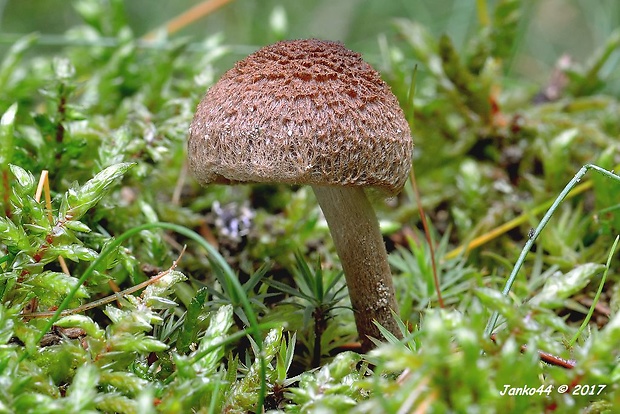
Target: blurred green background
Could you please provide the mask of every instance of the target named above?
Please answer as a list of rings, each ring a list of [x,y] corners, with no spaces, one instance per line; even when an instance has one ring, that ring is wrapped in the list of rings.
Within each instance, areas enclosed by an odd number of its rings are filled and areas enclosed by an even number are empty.
[[[228,59],[237,60],[255,48],[282,38],[296,38],[315,37],[344,41],[349,48],[362,52],[367,60],[376,65],[381,63],[378,37],[384,34],[390,43],[400,42],[392,26],[393,19],[400,17],[417,20],[436,35],[447,33],[459,49],[478,25],[477,2],[473,0],[278,0],[238,0],[230,2],[206,17],[188,26],[172,36],[190,36],[198,40],[220,32],[224,37],[224,43],[236,46]],[[508,74],[541,84],[548,79],[551,68],[561,55],[567,53],[577,62],[583,62],[620,24],[620,2],[616,0],[535,0],[524,2],[524,17],[520,23],[518,40],[514,47],[514,54],[507,68]],[[64,0],[2,0],[0,4],[0,51],[4,52],[16,38],[15,34],[38,32],[42,35],[38,53],[44,48],[52,52],[62,45],[64,32],[81,21],[74,8],[75,2]],[[162,26],[166,21],[202,2],[195,0],[126,0],[125,5],[129,14],[129,22],[136,38]],[[620,92],[620,73],[610,73],[620,60],[620,53],[616,53],[600,73],[609,80],[607,91]],[[280,33],[275,33],[273,28],[284,16],[286,25]],[[493,9],[494,1],[488,1],[489,8]]]

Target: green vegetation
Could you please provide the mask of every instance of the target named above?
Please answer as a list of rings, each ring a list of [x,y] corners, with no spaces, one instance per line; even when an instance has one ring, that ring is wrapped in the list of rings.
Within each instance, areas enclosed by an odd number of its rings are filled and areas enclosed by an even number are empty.
[[[619,262],[614,241],[620,232],[620,183],[591,169],[555,212],[543,233],[533,232],[548,207],[582,166],[590,163],[612,171],[620,162],[620,98],[617,71],[620,49],[620,29],[612,30],[587,59],[561,58],[556,67],[534,81],[516,69],[532,6],[513,0],[468,2],[478,21],[458,37],[436,34],[437,26],[402,15],[371,40],[380,50],[370,61],[381,71],[410,117],[416,145],[414,163],[419,199],[409,184],[403,194],[391,200],[375,199],[390,254],[404,339],[391,338],[366,355],[358,354],[354,323],[336,253],[310,188],[279,186],[199,186],[185,172],[185,143],[194,108],[210,84],[229,66],[237,50],[226,36],[161,36],[150,43],[134,34],[122,0],[81,0],[73,4],[82,21],[61,37],[66,44],[48,55],[36,48],[51,40],[44,35],[27,35],[11,44],[0,66],[0,413],[118,412],[123,413],[251,412],[392,413],[425,412],[611,412],[620,405],[619,373],[620,314]],[[294,24],[303,12],[271,2],[259,12],[271,26],[246,28],[252,45],[300,35]],[[439,306],[430,249],[418,215],[418,203],[426,212],[444,307]],[[533,244],[509,292],[501,293],[525,242]],[[491,337],[485,330],[494,314],[500,317]],[[358,20],[375,9],[360,9]]]

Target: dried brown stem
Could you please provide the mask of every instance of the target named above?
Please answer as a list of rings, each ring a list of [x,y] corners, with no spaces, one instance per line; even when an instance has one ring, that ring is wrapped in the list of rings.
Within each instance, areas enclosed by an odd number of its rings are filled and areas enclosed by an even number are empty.
[[[438,275],[438,272],[436,264],[436,256],[434,248],[434,244],[422,205],[422,200],[418,189],[413,164],[409,173],[411,185],[415,195],[416,201],[418,205],[421,222],[423,226],[426,240],[429,247],[430,257],[432,267],[434,283],[440,309],[445,307],[441,292],[441,287]]]
[[[42,194],[44,195],[45,199],[47,213],[48,219],[51,225],[54,226],[54,221],[52,212],[51,199],[51,193],[49,183],[49,173],[47,170],[43,170],[41,174],[35,195],[35,201],[39,202]],[[70,272],[66,263],[66,262],[62,256],[58,256],[58,260],[62,270],[65,274],[70,275]],[[49,237],[52,238],[51,234]]]
[[[233,0],[208,0],[200,3],[172,19],[165,23],[165,27],[168,34],[174,33],[196,21],[208,15]],[[154,38],[157,31],[153,31],[142,37],[146,40],[151,40]]]

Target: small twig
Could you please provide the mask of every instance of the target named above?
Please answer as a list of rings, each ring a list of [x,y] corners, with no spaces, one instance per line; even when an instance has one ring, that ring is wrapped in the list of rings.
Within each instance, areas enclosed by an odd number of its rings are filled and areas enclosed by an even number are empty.
[[[556,356],[539,350],[538,353],[541,360],[542,361],[548,364],[561,367],[567,369],[573,369],[576,364],[576,360],[566,360],[562,358]],[[523,353],[528,348],[524,344],[521,349]]]
[[[208,0],[200,3],[165,23],[164,27],[167,33],[171,34],[176,32],[196,21],[208,15],[233,0]],[[156,35],[159,29],[156,29],[143,36],[143,40],[152,40]]]
[[[150,285],[156,282],[160,279],[174,270],[178,265],[186,249],[185,245],[183,249],[178,257],[167,270],[161,272],[147,280],[139,284],[101,299],[91,302],[73,309],[68,309],[60,313],[60,317],[62,317],[83,312],[112,302],[124,296],[129,295]],[[55,313],[55,311],[47,311],[43,312],[35,312],[21,315],[25,318],[47,318],[52,317]]]
[[[540,360],[550,365],[558,366],[567,369],[571,369],[575,368],[576,361],[572,360],[567,360],[546,352],[538,350]],[[521,353],[525,353],[527,350],[527,346],[523,344],[520,348]],[[496,335],[492,334],[490,338],[496,344]]]

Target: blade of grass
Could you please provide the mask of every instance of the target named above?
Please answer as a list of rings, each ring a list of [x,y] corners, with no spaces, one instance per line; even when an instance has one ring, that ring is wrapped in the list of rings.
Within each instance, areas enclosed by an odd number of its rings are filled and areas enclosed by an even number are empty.
[[[569,346],[573,346],[576,341],[581,335],[585,329],[591,318],[593,314],[595,307],[599,300],[607,277],[608,272],[610,268],[612,258],[615,253],[618,243],[620,239],[620,236],[617,236],[610,250],[607,260],[605,270],[601,279],[598,289],[588,313],[582,323],[578,330],[569,342]]]
[[[478,19],[481,25],[487,28],[490,24],[490,18],[488,10],[487,0],[476,0],[477,11]]]
[[[588,170],[592,169],[601,174],[617,181],[620,181],[620,176],[613,173],[593,164],[585,164],[575,175],[556,198],[547,212],[543,217],[532,235],[527,241],[520,254],[502,291],[502,295],[507,296],[517,276],[520,269],[524,262],[527,255],[540,234],[546,226],[560,204],[581,180]],[[490,337],[499,317],[499,312],[494,312],[490,319],[484,331],[486,337]]]
[[[174,231],[193,240],[206,250],[213,263],[220,268],[238,294],[242,305],[247,315],[250,326],[247,331],[254,339],[258,346],[261,364],[261,384],[259,397],[257,405],[257,412],[261,412],[266,392],[266,365],[262,355],[262,327],[258,323],[256,315],[244,290],[236,276],[225,260],[207,241],[194,231],[176,224],[163,222],[152,222],[135,227],[125,232],[112,241],[89,266],[69,292],[54,314],[40,333],[36,339],[37,344],[59,319],[61,314],[65,310],[81,286],[87,281],[94,271],[106,258],[110,254],[126,240],[142,231],[159,228]],[[25,348],[18,361],[23,362],[31,354]]]
[[[479,247],[517,227],[529,221],[532,217],[542,213],[553,205],[554,200],[548,200],[548,201],[535,207],[515,218],[495,228],[490,231],[475,238],[470,242],[453,249],[444,256],[444,261],[455,258],[462,254],[467,254],[473,249]],[[587,180],[573,188],[565,198],[570,199],[592,188],[593,184],[593,180]],[[617,165],[612,171],[619,169],[620,165]]]

